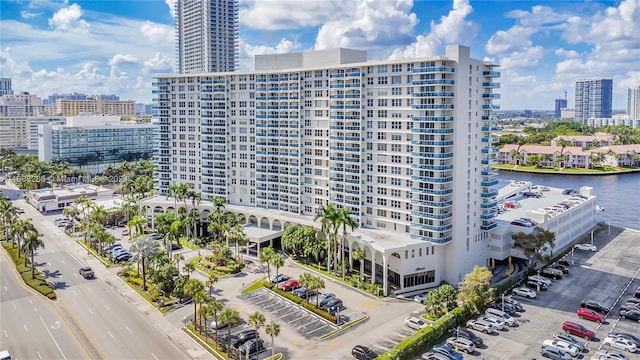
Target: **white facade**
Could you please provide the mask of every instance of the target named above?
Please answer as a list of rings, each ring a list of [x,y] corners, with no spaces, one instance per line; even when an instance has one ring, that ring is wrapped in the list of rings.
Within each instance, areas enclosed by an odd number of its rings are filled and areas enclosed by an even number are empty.
[[[38,155],[40,160],[49,162],[53,159],[60,157],[68,161],[74,166],[79,167],[92,173],[101,173],[106,166],[125,160],[134,161],[144,158],[151,158],[153,151],[153,128],[151,124],[141,123],[121,122],[119,116],[79,116],[67,118],[66,125],[58,125],[46,124],[38,126]]]
[[[604,78],[593,78],[589,79],[581,79],[576,81],[575,88],[575,116],[574,121],[579,123],[586,124],[589,118],[610,118],[612,114],[612,106],[613,80]]]
[[[237,67],[238,57],[238,0],[176,0],[175,5],[176,31],[176,47],[179,73],[234,71]]]
[[[640,128],[640,86],[636,86],[638,87],[628,89],[627,119],[628,125],[633,128]]]
[[[165,75],[157,77],[154,122],[156,129],[156,186],[160,197],[166,196],[168,187],[174,183],[190,183],[206,200],[224,196],[230,205],[241,207],[247,218],[254,215],[258,225],[266,224],[311,223],[321,207],[329,203],[349,209],[360,227],[350,238],[350,247],[363,246],[382,281],[396,291],[407,291],[436,286],[442,281],[456,283],[477,264],[488,264],[488,232],[496,226],[495,173],[490,169],[498,151],[492,146],[499,140],[491,134],[490,119],[499,86],[495,64],[470,58],[469,47],[448,45],[445,56],[388,61],[362,62],[362,52],[333,50],[334,57],[327,57],[326,51],[301,54],[266,55],[256,61],[263,70],[232,73]],[[429,272],[429,282],[416,283],[415,279]]]
[[[83,195],[88,199],[101,203],[112,200],[113,196],[113,189],[103,187],[89,184],[82,184],[78,185],[67,185],[63,187],[33,190],[27,191],[26,196],[29,203],[41,212],[45,213],[49,211],[60,211],[68,206],[73,206],[74,201]],[[90,180],[88,179],[79,179],[82,180]]]

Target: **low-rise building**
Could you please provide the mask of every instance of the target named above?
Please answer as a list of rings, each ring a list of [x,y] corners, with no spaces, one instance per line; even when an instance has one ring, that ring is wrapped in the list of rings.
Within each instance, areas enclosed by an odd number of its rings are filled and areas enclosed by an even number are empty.
[[[525,166],[534,165],[530,156],[536,156],[536,163],[542,166],[554,166],[558,165],[565,168],[589,168],[591,152],[583,150],[581,147],[573,146],[568,146],[564,147],[558,146],[530,145],[523,145],[507,144],[498,151],[498,163],[502,164],[521,165]],[[566,157],[562,160],[560,156]]]
[[[567,135],[559,136],[551,140],[551,146],[560,146],[560,141],[563,140],[569,142],[573,146],[586,148],[607,146],[612,145],[616,138],[616,135],[607,133],[598,132],[591,135]]]
[[[640,144],[630,144],[628,145],[613,145],[599,148],[591,151],[593,153],[601,153],[605,155],[604,161],[602,163],[603,165],[607,165],[615,167],[627,167],[640,166]]]
[[[114,194],[113,189],[89,184],[80,184],[78,185],[68,185],[63,187],[42,189],[28,191],[26,195],[28,202],[42,213],[64,209],[65,207],[74,205],[74,201],[83,195],[88,199],[98,201],[112,200]]]

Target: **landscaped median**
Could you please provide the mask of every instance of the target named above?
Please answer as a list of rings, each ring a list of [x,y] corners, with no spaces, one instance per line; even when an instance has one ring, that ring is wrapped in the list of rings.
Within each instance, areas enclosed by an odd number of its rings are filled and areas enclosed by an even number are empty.
[[[399,343],[387,353],[377,357],[377,359],[384,360],[410,359],[414,358],[422,353],[427,351],[433,346],[440,342],[447,334],[448,329],[464,325],[468,319],[472,318],[473,312],[467,307],[459,307],[447,313],[434,322],[430,325],[422,329],[417,331],[412,335]]]
[[[24,282],[31,287],[43,295],[52,300],[56,300],[56,294],[38,268],[35,271],[35,278],[32,279],[32,270],[30,266],[30,260],[26,258],[27,264],[25,267],[25,258],[18,258],[18,249],[12,244],[4,241],[2,245],[14,262],[16,269],[20,274]]]

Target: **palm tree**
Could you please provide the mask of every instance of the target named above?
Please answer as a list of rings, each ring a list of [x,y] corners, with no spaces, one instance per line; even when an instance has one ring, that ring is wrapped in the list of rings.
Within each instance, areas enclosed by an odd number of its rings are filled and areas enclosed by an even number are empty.
[[[5,229],[5,239],[7,242],[9,238],[8,235],[9,228],[8,225],[12,220],[18,216],[18,211],[11,201],[7,199],[0,192],[0,218],[2,221],[3,228]]]
[[[112,158],[114,165],[118,159],[118,154],[120,153],[120,149],[118,148],[113,148],[109,150],[109,153]]]
[[[90,211],[94,206],[93,200],[89,199],[83,194],[74,201],[75,206],[79,209],[79,211],[83,218],[83,223],[85,231],[84,234],[84,242],[87,243],[89,238],[89,215]]]
[[[147,220],[139,215],[135,215],[127,224],[131,238],[144,235],[144,231]]]
[[[332,235],[337,227],[337,210],[333,204],[330,203],[320,208],[320,212],[315,216],[314,221],[320,219],[321,223],[321,230],[327,238],[327,271],[330,272],[331,270],[331,262],[332,244],[335,240]]]
[[[314,276],[310,273],[304,272],[306,273],[302,273],[299,277],[299,282],[300,286],[302,286],[306,288],[307,294],[308,292],[309,294],[312,283],[314,280]]]
[[[146,263],[148,259],[156,255],[158,251],[158,248],[153,240],[146,236],[138,236],[134,241],[130,249],[130,250],[134,255],[134,259],[142,263],[143,292],[147,290],[146,283]]]
[[[191,263],[186,263],[183,267],[183,271],[187,273],[187,277],[189,277],[191,273],[193,273],[195,270],[195,266]]]
[[[210,302],[209,307],[215,323],[217,324],[219,315],[223,309],[223,305],[220,301],[214,300]],[[214,326],[215,335],[216,340],[218,336],[218,326]],[[216,350],[217,348],[217,340],[216,342]]]
[[[359,247],[352,251],[352,260],[354,261],[358,261],[360,265],[360,278],[362,278],[363,274],[364,261],[366,258],[366,252],[360,247]]]
[[[18,257],[20,258],[21,253],[20,250],[22,250],[21,240],[25,239],[28,236],[29,232],[37,232],[34,226],[31,222],[31,219],[15,219],[11,225],[13,229],[11,230],[17,240],[19,252],[18,250]]]
[[[240,315],[238,311],[234,309],[228,308],[223,310],[220,314],[220,322],[227,326],[228,335],[229,340],[231,337],[231,328],[238,324],[240,320]]]
[[[173,261],[175,262],[177,271],[179,272],[180,261],[184,261],[185,259],[183,255],[178,253],[173,255]]]
[[[174,239],[177,243],[179,243],[180,238],[183,234],[184,229],[183,228],[182,221],[180,220],[175,220],[169,225],[169,230],[166,237],[168,241],[167,248],[167,254],[171,254],[172,249],[171,246]]]
[[[271,260],[271,264],[275,267],[276,273],[276,277],[278,274],[278,269],[284,265],[284,259],[283,255],[279,253],[275,253],[272,257]]]
[[[218,277],[214,274],[209,274],[209,276],[206,282],[206,286],[210,287],[209,288],[209,296],[211,299],[212,293],[213,285],[217,283],[218,279]]]
[[[99,173],[99,166],[101,161],[104,160],[104,154],[100,151],[97,150],[96,149],[94,158],[96,166],[96,173]]]
[[[197,293],[202,292],[204,293],[204,284],[200,280],[196,279],[190,279],[186,281],[184,287],[184,291],[183,289],[185,295],[193,298],[195,297]],[[194,326],[196,325],[197,305],[196,301],[194,299],[194,316],[193,320]]]
[[[316,276],[312,278],[312,280],[309,285],[309,290],[313,292],[317,292],[320,290],[325,288],[325,283],[323,278],[319,276]],[[316,307],[319,307],[319,299],[316,295]]]
[[[264,326],[266,321],[265,316],[261,313],[257,311],[256,312],[250,315],[248,319],[248,323],[249,325],[254,327],[254,328],[257,334],[258,332],[260,327]]]
[[[345,244],[344,244],[347,239],[347,227],[351,228],[351,231],[355,230],[358,226],[351,216],[350,210],[346,209],[340,209],[338,212],[338,227],[342,229],[342,235],[340,243],[341,247],[342,276],[343,280],[345,277],[345,267],[344,250]]]
[[[269,324],[266,325],[265,330],[266,334],[271,336],[271,344],[272,354],[271,359],[275,359],[275,351],[274,338],[278,336],[280,331],[280,325],[272,320]]]
[[[44,248],[45,245],[42,239],[40,239],[40,234],[35,231],[28,231],[24,239],[24,243],[22,246],[22,248],[25,253],[25,267],[26,265],[26,253],[29,252],[31,256],[31,265],[32,279],[35,279],[35,270],[34,255],[36,250],[40,247]]]
[[[267,265],[268,275],[267,279],[270,279],[270,266],[272,262],[272,259],[275,254],[275,253],[272,247],[267,247],[262,249],[261,253],[259,255],[259,261],[262,263],[266,263]]]

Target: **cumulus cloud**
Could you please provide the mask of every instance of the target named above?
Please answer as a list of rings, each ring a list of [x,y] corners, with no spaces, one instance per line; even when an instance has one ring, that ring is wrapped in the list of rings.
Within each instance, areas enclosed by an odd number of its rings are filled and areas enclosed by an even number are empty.
[[[288,39],[282,38],[276,46],[260,45],[252,45],[240,38],[239,45],[239,68],[242,70],[250,70],[254,68],[254,59],[255,55],[273,54],[280,53],[287,53],[298,50],[300,45],[296,42]]]
[[[42,12],[36,13],[31,12],[22,10],[20,13],[21,18],[26,19],[31,19],[39,16],[43,14]]]
[[[171,61],[167,56],[165,56],[158,51],[153,58],[150,58],[144,61],[144,65],[143,72],[150,74],[171,72],[172,68]]]
[[[330,20],[332,17],[349,16],[348,12],[358,7],[358,4],[364,2],[361,0],[345,1],[337,0],[313,1],[281,0],[266,1],[257,0],[249,0],[244,2],[243,6],[240,10],[239,15],[239,19],[241,23],[249,28],[260,30],[269,30],[292,29],[312,27],[318,26]]]
[[[140,28],[141,34],[147,39],[154,42],[173,41],[174,29],[173,27],[161,24],[151,22],[147,20]]]
[[[532,46],[524,49],[520,51],[514,51],[507,56],[502,58],[500,62],[501,66],[508,69],[519,68],[526,68],[531,67],[537,65],[540,60],[545,56],[545,51],[542,46]]]
[[[81,8],[78,4],[72,4],[72,5],[64,7],[55,12],[49,20],[49,26],[55,30],[84,32],[88,32],[90,26],[88,22],[81,18],[83,12]]]
[[[390,57],[391,59],[408,58],[432,55],[436,54],[445,43],[467,43],[472,40],[479,27],[478,25],[466,19],[473,10],[468,0],[454,0],[452,8],[446,16],[442,16],[439,23],[432,21],[430,25],[430,32],[426,34],[421,34],[417,36],[414,42],[402,48],[396,48]]]
[[[134,64],[138,63],[138,59],[132,55],[128,54],[118,54],[114,56],[109,60],[108,65],[113,66],[118,66],[125,65]]]
[[[567,50],[563,48],[559,48],[555,50],[555,54],[560,57],[565,58],[576,58],[580,56],[580,55],[577,51],[573,50]]]

